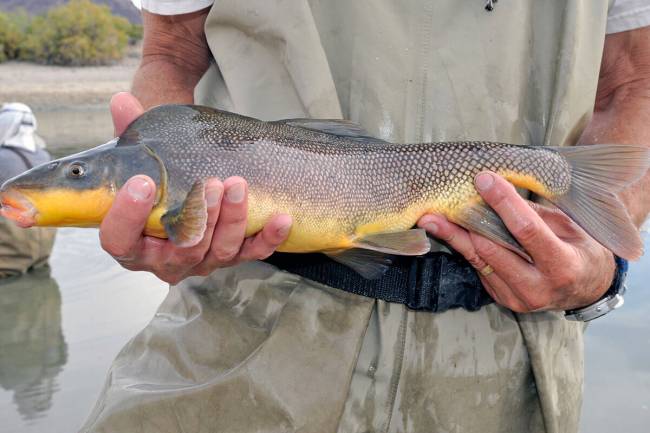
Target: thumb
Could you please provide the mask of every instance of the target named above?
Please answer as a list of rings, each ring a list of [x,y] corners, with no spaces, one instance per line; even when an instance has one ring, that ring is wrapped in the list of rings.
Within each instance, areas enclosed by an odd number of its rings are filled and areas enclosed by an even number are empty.
[[[139,101],[131,94],[127,92],[121,92],[116,94],[111,98],[110,105],[110,109],[114,125],[114,132],[115,136],[122,134],[127,127],[145,111]]]
[[[116,195],[114,202],[100,225],[100,239],[103,249],[115,257],[121,257],[129,255],[138,246],[155,198],[155,183],[147,176],[139,175],[131,178],[126,184]]]

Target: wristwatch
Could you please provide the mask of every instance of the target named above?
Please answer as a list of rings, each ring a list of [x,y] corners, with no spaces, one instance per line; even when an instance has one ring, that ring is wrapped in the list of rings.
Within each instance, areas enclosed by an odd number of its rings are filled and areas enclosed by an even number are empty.
[[[588,306],[577,309],[569,310],[564,313],[567,320],[588,322],[604,315],[624,305],[624,300],[623,296],[626,290],[625,282],[628,270],[628,264],[627,260],[615,256],[616,270],[612,284],[606,293],[596,302]]]

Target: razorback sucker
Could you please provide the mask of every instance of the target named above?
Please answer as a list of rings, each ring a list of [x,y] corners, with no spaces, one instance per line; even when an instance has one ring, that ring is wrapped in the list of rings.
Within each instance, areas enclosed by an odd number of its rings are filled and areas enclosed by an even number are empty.
[[[340,120],[296,119],[267,122],[202,106],[164,105],[148,111],[132,123],[120,137],[101,146],[39,166],[6,182],[0,190],[1,214],[25,226],[98,226],[112,204],[116,192],[132,175],[147,174],[157,185],[156,202],[145,228],[146,235],[167,238],[185,248],[197,244],[203,236],[207,219],[204,180],[209,177],[241,176],[249,182],[248,236],[260,230],[275,213],[288,213],[294,220],[288,239],[277,250],[285,252],[324,252],[370,278],[381,274],[380,254],[422,255],[431,247],[424,231],[411,228],[424,213],[443,213],[449,220],[489,238],[529,259],[527,254],[507,230],[498,215],[485,204],[473,185],[474,176],[484,170],[494,171],[513,183],[551,201],[600,243],[622,258],[637,259],[643,252],[638,231],[615,194],[645,174],[650,164],[650,151],[645,147],[625,145],[601,145],[561,147],[521,146],[481,141],[408,144],[394,144],[372,137],[358,125]]]

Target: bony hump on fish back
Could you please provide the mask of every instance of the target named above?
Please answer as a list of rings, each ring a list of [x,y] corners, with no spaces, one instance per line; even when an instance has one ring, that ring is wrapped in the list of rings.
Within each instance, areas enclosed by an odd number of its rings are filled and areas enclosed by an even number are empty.
[[[622,258],[637,259],[643,251],[639,233],[616,194],[645,174],[650,164],[650,151],[644,147],[624,145],[600,145],[553,148],[482,142],[395,144],[374,138],[358,125],[343,120],[295,119],[267,122],[206,107],[170,105],[150,109],[130,125],[117,141],[40,166],[7,182],[0,192],[3,214],[24,225],[97,226],[109,209],[116,191],[134,174],[148,174],[158,186],[155,204],[144,233],[169,238],[178,246],[190,247],[200,241],[206,228],[208,214],[203,182],[209,177],[241,176],[249,182],[249,192],[247,236],[258,232],[275,213],[288,213],[294,221],[287,240],[277,250],[285,252],[323,252],[370,278],[378,277],[388,266],[387,255],[420,255],[428,252],[430,244],[424,231],[411,229],[422,215],[429,212],[444,214],[449,220],[485,236],[531,260],[519,243],[512,237],[497,214],[484,203],[473,185],[474,176],[485,169],[495,171],[517,186],[526,188],[554,203],[600,243]]]

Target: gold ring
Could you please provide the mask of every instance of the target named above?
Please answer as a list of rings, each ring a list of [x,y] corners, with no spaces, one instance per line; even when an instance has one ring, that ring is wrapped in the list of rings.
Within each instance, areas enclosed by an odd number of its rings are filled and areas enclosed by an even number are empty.
[[[490,265],[486,265],[486,266],[479,270],[480,274],[484,276],[488,276],[494,272],[494,270]]]

